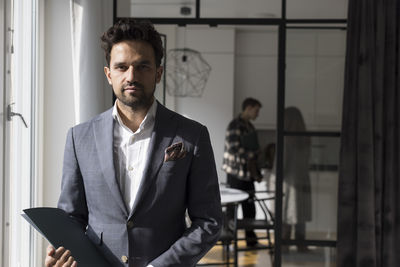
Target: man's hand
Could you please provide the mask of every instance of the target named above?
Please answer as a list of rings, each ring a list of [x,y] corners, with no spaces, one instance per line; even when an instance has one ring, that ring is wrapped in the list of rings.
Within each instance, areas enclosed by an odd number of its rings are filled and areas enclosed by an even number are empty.
[[[53,246],[49,245],[47,248],[47,254],[45,260],[45,266],[48,267],[77,267],[77,263],[71,255],[71,252],[62,247],[60,247],[56,250]]]

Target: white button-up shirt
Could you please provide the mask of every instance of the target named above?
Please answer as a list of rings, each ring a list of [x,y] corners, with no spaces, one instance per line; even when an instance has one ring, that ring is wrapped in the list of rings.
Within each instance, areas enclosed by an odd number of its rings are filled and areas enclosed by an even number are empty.
[[[117,104],[115,102],[112,115],[115,121],[113,130],[114,144],[113,142],[114,163],[117,179],[127,207],[131,210],[135,201],[138,190],[144,175],[144,168],[146,164],[151,135],[154,127],[155,116],[157,108],[157,101],[154,100],[139,128],[134,132],[127,127],[123,122],[118,112]]]

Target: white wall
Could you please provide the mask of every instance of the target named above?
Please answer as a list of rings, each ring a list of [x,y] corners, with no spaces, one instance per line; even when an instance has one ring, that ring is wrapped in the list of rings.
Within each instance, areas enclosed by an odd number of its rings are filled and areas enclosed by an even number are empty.
[[[219,180],[223,183],[226,179],[226,174],[221,170],[224,145],[225,131],[227,126],[233,115],[234,51],[234,35],[235,33],[233,28],[210,28],[206,27],[192,27],[180,28],[178,32],[176,42],[179,47],[185,46],[192,49],[198,50],[206,61],[210,64],[212,69],[202,96],[200,97],[179,97],[175,98],[175,110],[180,113],[205,125],[209,130],[211,141],[213,147]]]
[[[176,39],[177,27],[174,25],[155,25],[155,27],[160,34],[166,35],[166,46],[165,48],[167,52],[168,50],[176,47]],[[165,106],[169,108],[170,109],[175,111],[175,97],[170,95],[166,92],[166,87],[164,93],[163,89],[164,91],[163,83],[164,77],[165,76],[163,76],[160,83],[158,84],[157,85],[155,93],[155,97],[162,103],[162,101],[165,94]],[[163,61],[167,58],[164,56]],[[163,75],[165,75],[165,71],[164,69]]]
[[[71,30],[70,17],[70,5],[69,1],[61,0],[47,0],[45,3],[45,44],[44,75],[44,113],[43,119],[44,123],[43,176],[43,193],[43,206],[56,206],[60,191],[63,154],[66,134],[69,128],[75,124],[74,98],[72,70]]]
[[[44,44],[45,48],[44,61],[44,75],[43,124],[44,140],[43,159],[44,163],[43,170],[44,189],[43,205],[50,206],[55,206],[57,201],[60,190],[60,186],[63,154],[66,134],[69,128],[76,125],[72,67],[72,49],[71,32],[70,9],[70,2],[65,0],[45,0],[45,19],[44,34],[45,40]],[[108,109],[112,106],[112,90],[106,81],[106,77],[103,77],[103,88],[98,88],[98,94],[88,101],[87,105],[92,105],[101,111]],[[112,5],[111,1],[106,0],[102,2],[102,13],[105,31],[112,23]],[[103,66],[98,66],[101,71]],[[98,44],[100,47],[100,38]]]
[[[45,14],[44,25],[44,47],[43,104],[43,144],[42,148],[43,154],[43,164],[42,168],[43,172],[43,187],[42,206],[56,207],[61,185],[61,175],[63,155],[66,133],[69,127],[73,126],[75,120],[73,88],[72,67],[71,34],[69,18],[69,1],[55,0],[46,0],[44,10]],[[42,248],[42,257],[38,257],[38,262],[44,259],[46,248],[48,242],[43,239]],[[43,266],[43,263],[38,265]]]

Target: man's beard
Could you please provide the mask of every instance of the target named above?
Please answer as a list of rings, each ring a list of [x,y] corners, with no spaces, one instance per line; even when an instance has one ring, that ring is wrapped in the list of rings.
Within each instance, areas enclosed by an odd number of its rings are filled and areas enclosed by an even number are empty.
[[[139,91],[137,95],[136,95],[134,99],[129,98],[124,95],[125,85],[122,89],[122,92],[120,96],[121,97],[117,97],[119,101],[120,101],[125,105],[130,107],[134,110],[139,110],[145,108],[149,108],[153,102],[153,97],[156,86],[154,84],[154,88],[151,94],[146,94],[143,85],[142,85],[135,82],[134,83],[129,85],[133,85],[139,89]]]

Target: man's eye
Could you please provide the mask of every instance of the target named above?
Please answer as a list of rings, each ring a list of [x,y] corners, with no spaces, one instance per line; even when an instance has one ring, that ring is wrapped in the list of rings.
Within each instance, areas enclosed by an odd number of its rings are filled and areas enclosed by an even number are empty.
[[[116,66],[116,69],[119,70],[125,70],[128,68],[125,66]]]
[[[135,68],[138,70],[147,70],[151,67],[148,65],[142,64],[140,65],[139,65]]]

